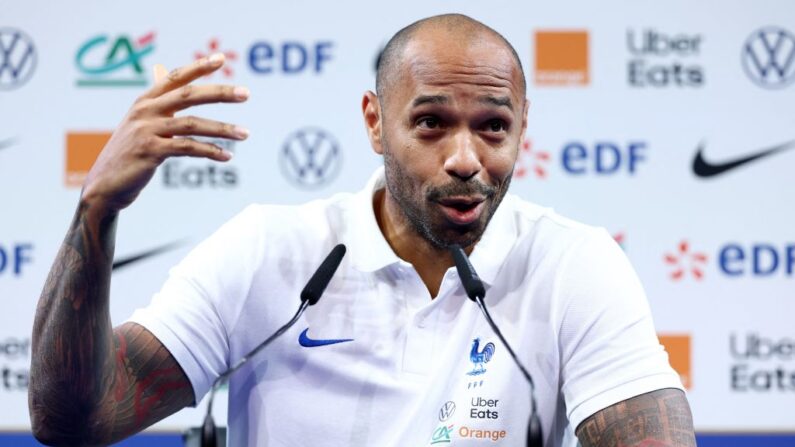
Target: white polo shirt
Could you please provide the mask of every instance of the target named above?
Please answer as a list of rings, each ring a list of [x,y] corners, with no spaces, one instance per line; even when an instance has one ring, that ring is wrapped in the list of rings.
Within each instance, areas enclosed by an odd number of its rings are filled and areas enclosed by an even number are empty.
[[[433,300],[414,268],[396,256],[378,228],[372,205],[373,192],[384,187],[383,169],[378,170],[363,191],[297,206],[253,205],[231,220],[171,270],[169,279],[147,308],[136,311],[131,320],[148,328],[174,356],[191,381],[197,402],[206,394],[215,378],[292,317],[298,307],[300,290],[335,243],[345,243],[349,250],[321,300],[291,329],[231,378],[229,394],[229,443],[233,446],[325,446],[524,445],[530,405],[528,384],[473,302],[467,300],[454,267],[446,271],[438,296]],[[575,445],[574,430],[585,418],[612,404],[649,391],[682,386],[657,339],[643,289],[622,251],[605,231],[576,223],[508,194],[469,258],[487,288],[486,304],[498,325],[534,379],[546,446]]]

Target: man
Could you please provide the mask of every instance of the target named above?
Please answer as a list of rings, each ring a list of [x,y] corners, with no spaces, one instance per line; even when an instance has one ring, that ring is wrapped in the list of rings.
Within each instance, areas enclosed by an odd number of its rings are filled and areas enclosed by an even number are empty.
[[[197,104],[245,101],[248,91],[230,86],[193,86],[191,82],[223,65],[218,55],[171,72],[133,105],[86,179],[77,213],[45,286],[35,320],[29,409],[36,437],[45,443],[104,444],[119,440],[202,398],[214,379],[293,314],[300,288],[332,246],[343,241],[350,251],[320,302],[305,314],[304,321],[240,371],[230,382],[230,445],[417,446],[431,443],[523,445],[529,411],[529,387],[473,304],[466,299],[446,247],[463,245],[486,285],[492,314],[533,376],[546,445],[569,445],[578,439],[583,446],[622,445],[695,446],[690,410],[679,382],[656,339],[643,292],[626,259],[605,232],[572,222],[506,193],[528,118],[524,76],[516,52],[499,33],[463,15],[445,15],[422,20],[398,32],[386,47],[378,70],[377,93],[366,92],[361,106],[371,147],[384,157],[384,170],[375,174],[365,190],[295,207],[251,206],[197,248],[177,267],[151,305],[114,330],[110,327],[108,290],[117,216],[136,197],[165,157],[184,155],[227,161],[230,155],[213,146],[177,136],[198,135],[245,139],[245,129],[196,117],[174,117],[175,113]]]

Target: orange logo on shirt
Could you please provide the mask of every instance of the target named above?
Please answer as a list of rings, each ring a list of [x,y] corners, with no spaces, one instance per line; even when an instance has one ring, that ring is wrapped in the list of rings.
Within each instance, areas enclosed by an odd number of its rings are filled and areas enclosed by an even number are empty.
[[[561,86],[578,85],[583,86],[589,84],[589,47],[587,31],[536,31],[535,36],[535,81],[536,85]]]
[[[93,165],[102,149],[107,143],[111,136],[111,132],[70,132],[66,134],[65,181],[66,187],[81,187],[86,176]]]
[[[689,390],[692,386],[691,363],[691,335],[679,334],[674,335],[670,334],[668,335],[658,335],[659,341],[665,348],[669,356],[669,361],[674,370],[678,372],[685,388]]]

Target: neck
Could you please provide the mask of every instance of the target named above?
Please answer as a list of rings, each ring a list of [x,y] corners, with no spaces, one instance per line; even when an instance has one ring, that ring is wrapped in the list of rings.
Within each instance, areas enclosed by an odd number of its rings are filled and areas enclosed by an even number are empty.
[[[398,204],[389,195],[387,188],[376,191],[373,200],[373,206],[379,227],[387,242],[399,258],[413,265],[415,269],[427,288],[432,299],[438,295],[444,273],[455,264],[450,253],[433,245],[413,229],[400,210]]]

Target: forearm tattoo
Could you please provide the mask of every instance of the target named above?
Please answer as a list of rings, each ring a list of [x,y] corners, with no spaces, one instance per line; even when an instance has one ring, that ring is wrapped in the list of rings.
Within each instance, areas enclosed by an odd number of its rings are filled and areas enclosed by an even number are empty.
[[[683,392],[675,389],[663,389],[635,397],[619,403],[598,412],[582,422],[576,431],[582,447],[692,447],[696,446],[691,413],[689,406]]]
[[[34,322],[29,403],[32,425],[37,435],[59,445],[96,444],[110,443],[135,432],[193,401],[193,396],[183,372],[165,349],[153,335],[140,326],[127,323],[114,331],[111,326],[109,310],[110,275],[114,248],[116,215],[93,219],[88,206],[81,204],[57,255],[40,297]]]

